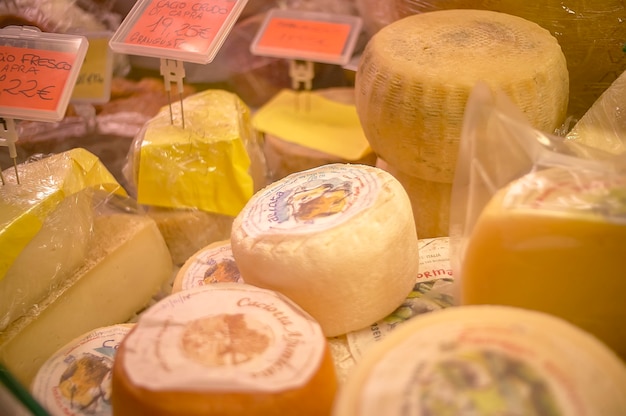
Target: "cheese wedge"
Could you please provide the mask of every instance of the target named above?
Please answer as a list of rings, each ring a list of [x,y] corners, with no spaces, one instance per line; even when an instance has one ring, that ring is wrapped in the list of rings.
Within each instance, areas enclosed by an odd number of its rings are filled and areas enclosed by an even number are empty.
[[[417,237],[409,198],[399,182],[384,170],[365,165],[331,164],[290,175],[258,192],[234,220],[231,236],[231,248],[243,280],[247,283],[281,292],[296,302],[319,322],[326,336],[332,337],[365,327],[389,314],[402,303],[414,284],[419,262]]]
[[[544,313],[505,306],[484,305],[446,308],[413,318],[371,348],[354,368],[339,393],[333,409],[333,416],[406,415],[459,415],[463,414],[498,415],[512,414],[537,415],[618,415],[626,413],[626,367],[613,352],[594,337],[565,321]]]
[[[327,343],[318,324],[298,306],[280,294],[245,284],[221,283],[198,287],[170,295],[151,307],[141,315],[136,325],[120,345],[113,367],[112,390],[112,408],[115,415],[224,415],[321,415],[329,413],[336,393],[337,383],[332,360]]]
[[[171,259],[164,241],[154,221],[143,215],[120,213],[95,216],[93,233],[82,266],[25,315],[12,323],[7,329],[0,333],[0,359],[23,385],[29,385],[39,368],[53,353],[76,337],[95,328],[125,322],[135,313],[147,305],[173,275]]]
[[[356,106],[365,135],[377,155],[404,173],[429,181],[452,183],[455,168],[465,106],[470,92],[478,81],[484,81],[493,88],[504,91],[523,112],[532,126],[539,130],[551,133],[565,120],[569,91],[569,80],[565,58],[555,37],[535,23],[512,15],[484,10],[444,10],[413,15],[393,22],[380,30],[369,41],[360,59],[355,82]]]
[[[626,359],[626,332],[623,327],[626,316],[622,295],[626,287],[623,264],[626,253],[626,180],[616,174],[560,168],[554,168],[528,174],[497,193],[483,210],[468,238],[464,254],[460,260],[460,302],[464,304],[503,304],[543,311],[560,317],[593,334]]]

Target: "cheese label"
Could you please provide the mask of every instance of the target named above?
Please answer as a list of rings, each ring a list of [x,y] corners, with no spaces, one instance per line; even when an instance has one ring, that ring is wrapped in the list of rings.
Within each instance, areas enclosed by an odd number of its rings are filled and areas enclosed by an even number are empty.
[[[485,323],[447,322],[429,326],[427,337],[421,330],[406,338],[389,351],[377,362],[368,376],[360,396],[361,409],[358,415],[445,414],[501,414],[584,415],[586,411],[583,400],[576,388],[577,380],[572,380],[570,369],[559,360],[559,348],[566,348],[566,341],[548,352],[539,347],[536,338],[527,336],[534,330],[528,324],[516,323]],[[589,365],[590,361],[582,361],[580,366]]]
[[[142,388],[161,390],[276,392],[303,387],[318,369],[325,350],[325,339],[318,324],[295,304],[280,294],[244,284],[225,283],[218,285],[209,285],[173,294],[153,306],[140,317],[136,329],[126,338],[124,365],[132,383]]]
[[[80,416],[85,415],[108,416],[112,412],[110,403],[111,389],[111,371],[115,354],[120,343],[131,329],[133,325],[115,325],[94,330],[77,340],[70,343],[55,354],[42,366],[34,380],[32,388],[33,395],[51,414],[70,415]]]
[[[213,283],[222,283],[226,282],[239,283],[244,283],[233,256],[230,244],[224,244],[217,246],[211,246],[204,249],[194,255],[186,264],[186,270],[181,274],[180,289],[185,290]]]
[[[249,236],[277,233],[308,233],[317,232],[338,226],[374,204],[378,197],[382,185],[373,168],[369,169],[357,168],[353,165],[331,164],[290,175],[254,195],[241,214],[243,217],[242,226]]]

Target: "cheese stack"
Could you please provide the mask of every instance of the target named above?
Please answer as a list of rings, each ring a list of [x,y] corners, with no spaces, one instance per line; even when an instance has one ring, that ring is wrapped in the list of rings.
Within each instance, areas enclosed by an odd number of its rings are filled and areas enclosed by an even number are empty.
[[[357,71],[355,84],[356,106],[366,137],[377,155],[399,172],[430,182],[430,193],[417,196],[417,200],[443,207],[444,212],[448,211],[450,185],[453,181],[465,107],[470,91],[478,81],[484,81],[493,88],[504,91],[523,112],[534,128],[549,132],[560,126],[565,118],[568,98],[568,75],[564,56],[556,40],[548,31],[525,19],[502,13],[477,10],[446,10],[413,15],[394,22],[383,28],[370,39],[362,55]],[[418,220],[416,224],[420,239],[448,235],[448,218],[437,220],[421,215],[422,206],[413,206]],[[438,232],[434,235],[425,231],[433,228]]]
[[[129,164],[124,168],[139,203],[149,207],[148,214],[154,218],[165,238],[176,265],[182,265],[189,256],[210,243],[228,238],[233,219],[256,190],[265,185],[266,173],[264,158],[250,120],[250,110],[237,95],[226,91],[209,89],[184,98],[181,103],[172,103],[172,107],[163,107],[157,115],[145,124],[136,137],[128,158]]]
[[[626,178],[611,172],[571,169],[559,167],[529,173],[496,193],[481,213],[469,237],[461,262],[459,279],[461,292],[460,302],[464,304],[504,304],[543,311],[561,317],[593,334],[626,359],[626,333],[623,326],[626,319],[626,310],[623,306],[623,294],[626,289],[624,274],[624,259],[626,255]]]
[[[523,415],[620,415],[626,413],[626,367],[613,352],[591,335],[551,315],[523,309],[500,306],[470,306],[449,308],[413,318],[370,349],[352,371],[338,396],[333,411],[333,416],[361,416],[378,415],[395,416],[411,414],[454,415],[466,414],[495,415],[516,414]]]
[[[401,184],[385,171],[368,165],[331,164],[290,175],[258,192],[235,219],[231,236],[231,248],[242,277],[246,283],[281,292],[296,302],[319,322],[326,336],[332,337],[365,327],[386,316],[402,303],[414,285],[419,263],[417,238],[409,199]]]
[[[203,286],[173,294],[163,299],[141,315],[135,326],[120,345],[113,367],[112,386],[112,408],[115,415],[231,415],[283,415],[288,414],[311,415],[329,414],[337,387],[333,364],[327,343],[318,324],[292,301],[277,293],[244,284],[224,283]]]

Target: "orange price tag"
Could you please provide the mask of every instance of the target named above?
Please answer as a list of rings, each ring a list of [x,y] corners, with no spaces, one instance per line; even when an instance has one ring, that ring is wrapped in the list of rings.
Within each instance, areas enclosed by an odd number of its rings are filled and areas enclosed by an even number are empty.
[[[344,23],[340,23],[300,20],[296,19],[275,17],[269,21],[263,34],[260,38],[258,43],[258,47],[284,49],[305,52],[320,53],[330,55],[340,55],[342,54],[352,29],[351,25]]]
[[[124,40],[126,43],[142,46],[201,53],[209,49],[236,5],[236,0],[187,1],[167,0],[152,0],[129,30]]]
[[[55,111],[61,103],[62,96],[76,59],[76,54],[58,51],[22,48],[10,46],[0,46],[0,107],[21,108],[31,110]]]

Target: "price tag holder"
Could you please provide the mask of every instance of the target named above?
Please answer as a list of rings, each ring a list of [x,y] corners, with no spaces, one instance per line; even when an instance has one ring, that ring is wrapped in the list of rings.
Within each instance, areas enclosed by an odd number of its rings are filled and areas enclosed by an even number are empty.
[[[331,14],[283,9],[273,9],[268,12],[264,21],[252,42],[250,49],[253,54],[271,57],[343,65],[347,64],[351,58],[354,48],[362,27],[362,19],[357,16]]]
[[[113,32],[91,32],[83,34],[88,40],[89,46],[78,76],[76,80],[73,92],[71,98],[71,102],[86,103],[104,103],[108,102],[110,98],[113,67],[113,52],[109,46],[109,42]]]
[[[248,0],[138,0],[111,39],[110,44],[113,51],[126,54],[152,57],[204,64],[211,63]]]
[[[10,26],[0,30],[0,117],[41,121],[58,121],[63,118],[88,47],[88,41],[84,36],[41,32],[38,28],[23,26]]]

